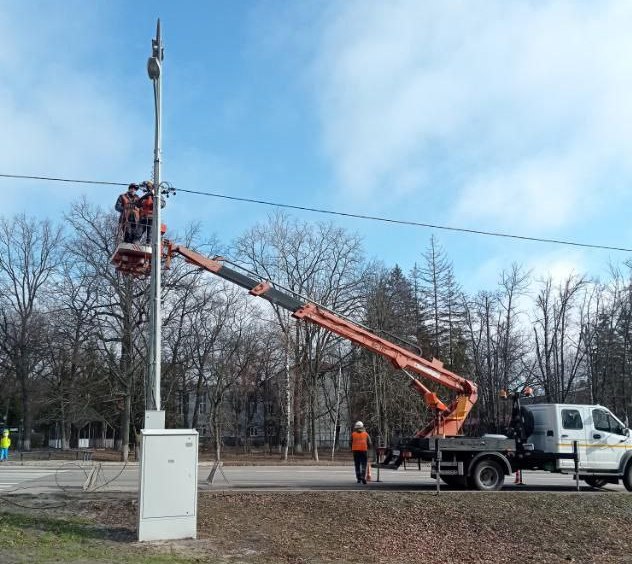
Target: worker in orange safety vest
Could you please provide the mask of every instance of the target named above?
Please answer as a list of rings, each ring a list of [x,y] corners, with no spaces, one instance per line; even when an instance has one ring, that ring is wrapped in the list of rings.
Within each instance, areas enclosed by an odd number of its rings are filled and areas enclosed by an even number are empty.
[[[140,212],[140,243],[142,244],[151,245],[151,231],[153,223],[153,214],[154,198],[155,192],[153,182],[149,181],[143,183],[146,193],[136,202]],[[165,208],[165,200],[161,196],[161,208]]]
[[[119,195],[115,205],[115,210],[120,213],[119,220],[119,229],[123,236],[123,242],[128,243],[134,243],[136,238],[139,218],[139,212],[137,205],[139,198],[137,195],[138,184],[130,183],[127,192]]]
[[[367,484],[366,474],[368,461],[368,451],[372,446],[371,438],[364,428],[362,421],[357,421],[354,426],[354,429],[351,435],[351,446],[354,462],[357,483]]]

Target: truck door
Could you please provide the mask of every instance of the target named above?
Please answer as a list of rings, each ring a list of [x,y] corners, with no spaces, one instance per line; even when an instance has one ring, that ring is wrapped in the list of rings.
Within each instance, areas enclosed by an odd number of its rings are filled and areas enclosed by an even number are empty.
[[[591,419],[587,428],[588,432],[587,438],[589,467],[592,469],[613,470],[618,468],[620,460],[626,450],[632,448],[629,438],[624,433],[624,425],[605,408],[597,407],[591,409]]]
[[[563,453],[573,453],[573,442],[577,440],[579,452],[579,468],[584,468],[587,464],[586,435],[585,414],[579,409],[575,407],[560,407],[558,420],[561,424],[558,446],[558,452]],[[559,459],[559,469],[569,469],[574,470],[574,459]]]

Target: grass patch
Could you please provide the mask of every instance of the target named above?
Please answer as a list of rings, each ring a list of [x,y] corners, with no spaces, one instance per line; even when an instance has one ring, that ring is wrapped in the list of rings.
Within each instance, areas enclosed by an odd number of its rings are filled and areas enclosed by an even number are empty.
[[[82,519],[55,518],[45,515],[30,515],[19,513],[0,513],[0,537],[2,541],[2,562],[88,562],[103,563],[118,562],[148,564],[196,562],[198,560],[169,553],[158,553],[155,546],[136,544],[134,534],[130,529],[107,528]]]

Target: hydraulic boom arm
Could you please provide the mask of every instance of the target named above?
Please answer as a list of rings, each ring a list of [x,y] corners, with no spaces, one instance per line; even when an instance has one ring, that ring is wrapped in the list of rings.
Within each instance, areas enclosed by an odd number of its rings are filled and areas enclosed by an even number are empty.
[[[411,378],[411,384],[422,396],[427,406],[434,410],[435,416],[434,421],[418,431],[416,436],[423,437],[439,435],[450,436],[460,434],[463,423],[477,399],[477,388],[474,383],[445,369],[442,363],[436,359],[430,361],[373,333],[365,328],[316,304],[299,299],[274,287],[267,281],[256,280],[225,265],[221,257],[209,258],[182,246],[166,241],[167,257],[167,269],[171,258],[176,253],[184,257],[186,261],[248,290],[251,295],[259,296],[276,305],[292,312],[293,317],[313,323],[390,360],[395,367],[404,371]],[[431,390],[411,374],[411,372],[457,392],[457,398],[446,406]]]

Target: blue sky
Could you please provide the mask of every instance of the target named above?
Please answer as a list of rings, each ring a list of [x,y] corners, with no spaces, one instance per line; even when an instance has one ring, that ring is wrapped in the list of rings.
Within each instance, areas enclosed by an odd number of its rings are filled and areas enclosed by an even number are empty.
[[[123,181],[140,180],[151,175],[153,140],[153,98],[145,68],[157,17],[161,17],[165,44],[163,177],[176,186],[307,206],[492,231],[631,247],[632,113],[632,3],[567,1],[537,2],[304,1],[149,2],[54,0],[0,3],[0,173]],[[469,289],[492,288],[500,271],[517,261],[541,275],[563,276],[572,271],[604,276],[609,262],[623,262],[627,254],[438,232],[439,240],[454,263],[458,279]],[[270,208],[180,193],[169,201],[165,221],[177,229],[192,221],[227,242],[270,213]],[[23,212],[60,220],[69,203],[84,195],[105,208],[112,206],[119,190],[0,179],[1,216]],[[363,236],[367,256],[410,269],[426,247],[432,230],[339,218],[334,221]],[[300,220],[319,221],[328,217],[296,212]]]

